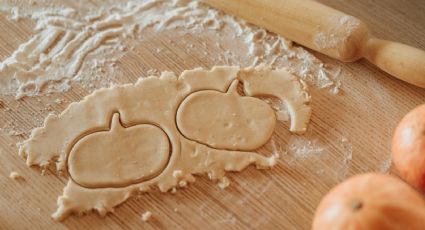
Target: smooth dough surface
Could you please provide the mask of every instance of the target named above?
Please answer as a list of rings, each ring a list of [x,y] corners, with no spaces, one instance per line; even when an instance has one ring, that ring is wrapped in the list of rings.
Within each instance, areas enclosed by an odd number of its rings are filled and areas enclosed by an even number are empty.
[[[283,69],[273,70],[264,66],[242,70],[237,67],[221,66],[209,70],[197,69],[185,71],[178,77],[171,72],[163,72],[160,77],[153,76],[142,78],[134,84],[121,85],[95,91],[79,102],[73,103],[59,115],[48,115],[43,126],[33,130],[29,139],[21,143],[19,153],[25,158],[28,166],[36,165],[44,167],[55,161],[58,170],[67,171],[70,177],[62,195],[57,199],[58,209],[52,216],[55,220],[62,220],[72,213],[80,213],[95,210],[104,215],[136,193],[150,190],[155,186],[164,192],[186,186],[188,182],[195,182],[195,175],[207,174],[209,178],[222,184],[229,184],[224,171],[241,171],[252,163],[259,168],[267,168],[275,165],[277,156],[266,157],[255,152],[255,148],[265,145],[275,127],[276,119],[274,112],[268,104],[254,97],[268,95],[276,97],[287,105],[291,119],[290,131],[300,133],[305,131],[310,118],[311,110],[309,105],[310,97],[304,82]],[[244,95],[237,95],[236,90],[237,83],[242,81]]]
[[[182,134],[191,139],[210,146],[214,148],[236,150],[254,150],[262,146],[271,136],[275,127],[276,119],[273,109],[265,102],[259,99],[252,97],[243,97],[236,92],[236,89],[238,81],[234,81],[227,93],[223,93],[211,90],[207,90],[196,92],[187,97],[177,111],[177,125]]]
[[[68,158],[68,170],[69,174],[75,182],[85,187],[97,188],[110,187],[122,187],[141,182],[149,179],[158,174],[165,166],[169,158],[169,142],[165,133],[157,126],[148,124],[144,124],[128,127],[123,127],[119,119],[119,114],[115,113],[112,118],[110,130],[94,132],[79,139],[70,152]]]

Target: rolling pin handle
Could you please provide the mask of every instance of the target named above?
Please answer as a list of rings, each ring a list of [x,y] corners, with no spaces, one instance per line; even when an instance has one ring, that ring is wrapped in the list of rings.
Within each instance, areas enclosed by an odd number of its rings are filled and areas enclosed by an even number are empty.
[[[383,40],[375,38],[371,38],[367,41],[362,55],[369,61],[388,73],[406,82],[420,87],[425,88],[425,51],[403,44],[395,42]]]

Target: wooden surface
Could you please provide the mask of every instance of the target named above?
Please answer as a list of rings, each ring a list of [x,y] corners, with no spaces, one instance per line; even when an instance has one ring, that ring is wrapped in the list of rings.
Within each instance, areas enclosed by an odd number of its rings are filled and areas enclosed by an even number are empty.
[[[8,135],[7,127],[18,127],[18,131],[26,131],[39,125],[47,114],[52,111],[61,112],[71,101],[77,101],[88,93],[75,83],[69,92],[36,98],[26,98],[17,102],[11,97],[1,97],[0,116],[0,126],[4,132],[0,134],[0,229],[202,229],[309,229],[315,208],[324,194],[333,186],[350,175],[370,171],[387,171],[390,141],[393,129],[404,114],[416,106],[425,102],[425,90],[407,84],[391,77],[365,61],[348,64],[339,63],[317,54],[324,62],[340,65],[343,69],[343,94],[332,96],[324,90],[312,89],[313,105],[313,117],[306,139],[320,147],[317,154],[299,156],[292,153],[284,154],[276,167],[271,170],[259,171],[251,167],[241,173],[228,174],[232,184],[223,191],[205,177],[198,177],[195,183],[173,195],[154,192],[132,199],[116,208],[116,212],[103,218],[94,213],[80,217],[72,216],[62,223],[55,223],[49,216],[56,208],[56,197],[61,194],[67,178],[55,175],[50,169],[41,177],[39,168],[26,168],[23,160],[18,157],[15,143],[28,137],[26,133],[19,135]],[[377,37],[394,40],[425,49],[425,5],[422,0],[389,0],[383,1],[361,0],[320,0],[335,8],[347,12],[365,21]],[[172,35],[153,35],[150,42],[138,47],[122,59],[119,64],[125,71],[128,78],[121,81],[132,82],[152,68],[177,72],[199,66],[209,68],[217,63],[200,53],[186,53],[183,46],[167,44],[168,39],[173,39]],[[0,15],[0,61],[6,57],[31,36],[33,24],[30,20],[18,23],[10,22]],[[279,124],[274,139],[284,150],[291,137],[285,124]],[[149,59],[141,57],[140,53],[148,54],[160,44],[171,52],[161,55],[149,55]],[[16,171],[25,177],[25,181],[15,181],[8,178],[10,171]],[[147,210],[153,213],[153,219],[146,223],[141,221],[140,215]],[[185,38],[196,44],[201,43],[201,38],[186,36]],[[58,98],[66,100],[61,104],[50,103]],[[262,152],[270,154],[270,148],[264,148]],[[211,45],[211,51],[219,52]]]

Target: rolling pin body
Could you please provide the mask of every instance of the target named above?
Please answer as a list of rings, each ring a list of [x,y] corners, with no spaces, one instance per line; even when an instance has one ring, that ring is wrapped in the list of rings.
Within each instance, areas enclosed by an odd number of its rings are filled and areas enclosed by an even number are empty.
[[[263,27],[270,31],[281,35],[302,45],[342,61],[347,62],[355,61],[364,57],[374,64],[390,74],[400,79],[415,85],[425,88],[425,52],[419,49],[398,43],[394,42],[379,40],[370,36],[366,26],[363,22],[356,18],[314,1],[307,0],[204,0],[204,2],[214,7],[243,18],[249,22]]]

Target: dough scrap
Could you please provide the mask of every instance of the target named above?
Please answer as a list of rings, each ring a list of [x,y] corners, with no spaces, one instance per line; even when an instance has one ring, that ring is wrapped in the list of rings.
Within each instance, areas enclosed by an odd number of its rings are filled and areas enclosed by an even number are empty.
[[[146,212],[142,214],[141,218],[143,222],[145,222],[149,221],[152,217],[152,213],[150,211],[146,211]]]
[[[291,130],[300,133],[305,132],[310,116],[311,110],[309,105],[310,97],[303,81],[283,70],[273,70],[264,66],[241,70],[237,67],[213,67],[210,71],[199,69],[184,71],[179,77],[169,72],[163,72],[159,78],[153,76],[141,79],[134,84],[122,85],[96,91],[79,102],[73,103],[59,115],[49,115],[44,122],[44,126],[33,130],[29,138],[20,144],[19,154],[25,158],[28,166],[36,165],[45,167],[55,161],[58,170],[68,172],[70,177],[62,195],[57,199],[58,209],[52,216],[55,220],[62,220],[72,213],[80,214],[92,210],[98,211],[100,215],[105,215],[117,205],[123,202],[135,193],[147,191],[156,186],[163,192],[175,190],[195,181],[194,175],[208,174],[211,180],[228,185],[228,181],[225,177],[225,171],[241,171],[252,163],[259,168],[268,168],[276,164],[276,156],[265,157],[251,150],[266,143],[274,129],[276,117],[264,103],[253,96],[271,95],[281,99],[289,108],[291,120]],[[232,133],[217,129],[213,132],[225,137],[208,136],[204,133],[193,134],[193,127],[202,128],[203,124],[215,119],[224,123],[226,116],[232,122],[242,126],[243,122],[232,118],[230,112],[246,118],[247,114],[241,113],[249,111],[259,121],[252,119],[252,127],[240,127],[248,133],[240,133],[238,129],[233,131],[247,140],[254,140],[255,144],[245,142],[240,138],[232,139]],[[204,109],[199,103],[195,106],[198,110],[214,110],[221,115],[205,113],[201,119],[197,119],[189,108],[194,108],[191,100],[184,100],[200,94],[217,97],[212,104],[206,103]],[[141,171],[127,170],[121,171],[113,167],[120,156],[131,164],[129,158],[147,159],[139,165]],[[102,156],[107,159],[98,159],[103,163],[114,162],[114,164],[99,166],[102,173],[96,172],[91,175],[98,165],[84,164],[84,159],[94,160]],[[243,82],[244,96],[234,94],[237,81]],[[109,148],[106,143],[112,140],[117,141],[116,145],[122,148]],[[120,132],[135,132],[122,140]],[[218,98],[231,98],[229,107],[228,100],[217,103]],[[228,109],[207,108],[211,105],[216,106],[220,105]],[[180,128],[193,139],[189,139],[181,133]],[[134,143],[138,136],[144,139]],[[252,131],[258,128],[259,135]],[[126,173],[117,176],[117,171]],[[93,174],[100,178],[95,181]],[[108,173],[106,169],[112,169],[112,173]],[[236,145],[229,146],[234,140]],[[180,117],[177,115],[181,106]],[[189,115],[194,118],[186,119]]]
[[[20,180],[20,179],[24,180],[24,177],[22,175],[15,171],[12,171],[11,173],[10,171],[9,178],[15,180]]]
[[[301,134],[305,132],[311,115],[311,108],[309,105],[311,98],[307,90],[307,86],[304,81],[300,80],[295,76],[291,74],[284,69],[273,70],[264,66],[258,66],[260,67],[250,69],[245,71],[241,71],[239,78],[244,83],[244,90],[246,95],[255,96],[272,96],[276,97],[285,103],[289,111],[291,120],[290,131],[296,133]]]

